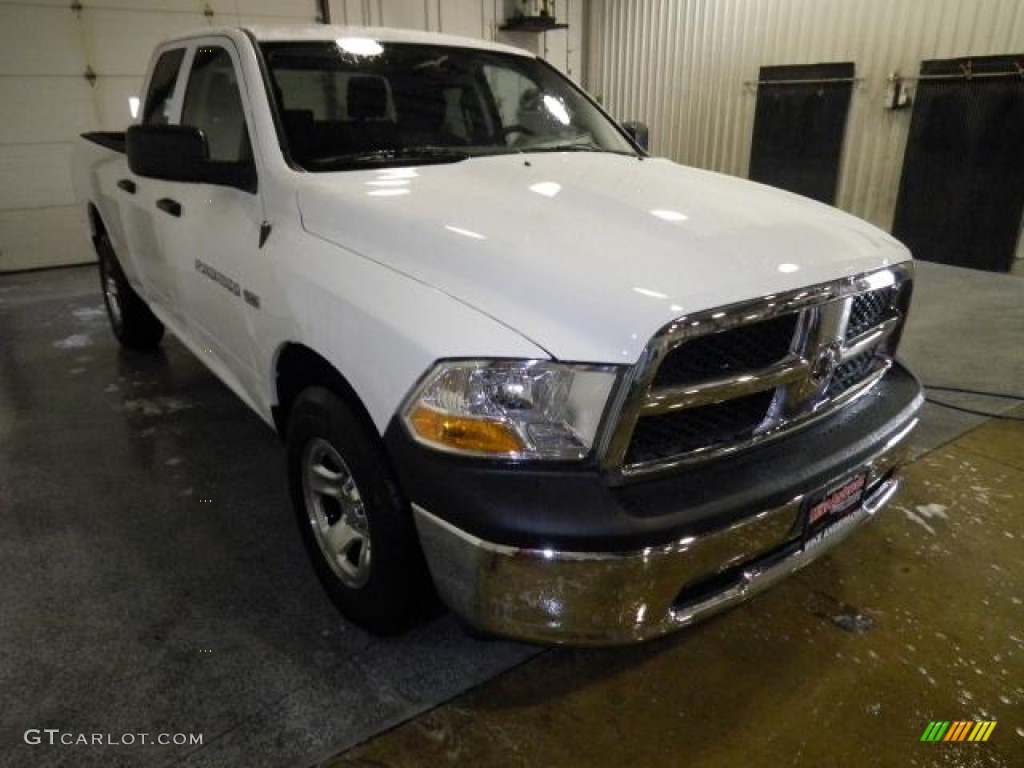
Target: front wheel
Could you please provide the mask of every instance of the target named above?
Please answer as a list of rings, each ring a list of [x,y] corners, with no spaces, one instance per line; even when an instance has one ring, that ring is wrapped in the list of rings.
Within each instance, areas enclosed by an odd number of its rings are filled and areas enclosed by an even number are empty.
[[[164,326],[130,285],[119,264],[106,234],[99,236],[96,242],[101,287],[110,325],[115,336],[123,346],[136,349],[153,349],[160,343],[164,333]]]
[[[412,627],[433,608],[432,587],[408,508],[391,474],[379,442],[345,402],[327,389],[312,386],[301,393],[294,404],[287,431],[288,474],[292,501],[302,538],[321,583],[339,610],[359,625],[377,634],[392,634]]]

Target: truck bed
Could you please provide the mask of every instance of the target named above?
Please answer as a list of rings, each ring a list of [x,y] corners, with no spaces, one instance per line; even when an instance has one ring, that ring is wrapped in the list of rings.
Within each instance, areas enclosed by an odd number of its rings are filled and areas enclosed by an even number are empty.
[[[126,134],[123,132],[89,132],[81,134],[82,138],[86,139],[99,145],[123,154],[125,152]]]

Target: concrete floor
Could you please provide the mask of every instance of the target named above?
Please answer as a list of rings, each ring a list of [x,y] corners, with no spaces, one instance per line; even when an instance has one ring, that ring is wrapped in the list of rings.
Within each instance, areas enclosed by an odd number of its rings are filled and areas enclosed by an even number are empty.
[[[295,534],[285,494],[281,448],[272,433],[174,341],[151,357],[120,353],[108,331],[93,270],[0,276],[0,703],[0,765],[305,765],[324,760],[343,765],[630,765],[727,764],[1024,765],[1024,523],[1024,423],[998,422],[928,406],[905,489],[889,512],[831,556],[757,599],[700,627],[640,648],[579,652],[473,639],[447,615],[399,639],[378,641],[342,621],[318,589]],[[926,382],[1020,393],[1024,386],[1024,279],[920,264],[916,308],[903,350]],[[75,733],[202,733],[203,746],[28,746],[22,739],[29,727]],[[985,744],[921,744],[918,738],[931,719],[995,719],[999,725]],[[1008,410],[1014,402],[974,396],[940,395],[966,407]]]
[[[1024,556],[1024,424],[991,423],[920,459],[907,471],[907,485],[888,514],[821,561],[748,604],[682,634],[638,648],[594,651],[554,650],[445,705],[327,763],[330,767],[479,766],[886,766],[1024,766]],[[920,743],[920,737],[931,720],[997,720],[987,743]]]
[[[281,445],[273,433],[178,343],[168,338],[157,356],[121,352],[107,327],[94,269],[74,269],[0,277],[0,660],[0,766],[307,765],[442,702],[539,652],[531,646],[474,640],[448,615],[401,638],[381,641],[342,620],[322,592],[299,541],[287,496]],[[28,729],[58,728],[70,733],[202,733],[203,746],[59,747],[25,745],[22,734]]]

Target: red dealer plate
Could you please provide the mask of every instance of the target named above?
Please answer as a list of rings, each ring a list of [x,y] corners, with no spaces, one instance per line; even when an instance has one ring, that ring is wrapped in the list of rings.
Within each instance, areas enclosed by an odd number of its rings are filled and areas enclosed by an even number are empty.
[[[823,491],[811,495],[804,503],[805,513],[805,530],[810,531],[830,525],[858,508],[863,497],[866,486],[867,472],[862,472],[846,480]]]

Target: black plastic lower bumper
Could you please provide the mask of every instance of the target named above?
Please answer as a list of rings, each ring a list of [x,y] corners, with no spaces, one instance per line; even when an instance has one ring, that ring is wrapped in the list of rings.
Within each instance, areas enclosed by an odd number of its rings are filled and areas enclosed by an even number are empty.
[[[594,464],[555,466],[467,459],[439,453],[413,441],[397,418],[392,420],[384,439],[404,490],[410,501],[464,532],[494,543],[515,547],[583,552],[609,552],[656,546],[716,530],[820,488],[848,474],[910,427],[921,404],[921,384],[898,362],[869,393],[824,420],[777,441],[734,455],[684,468],[669,477],[613,486]]]

